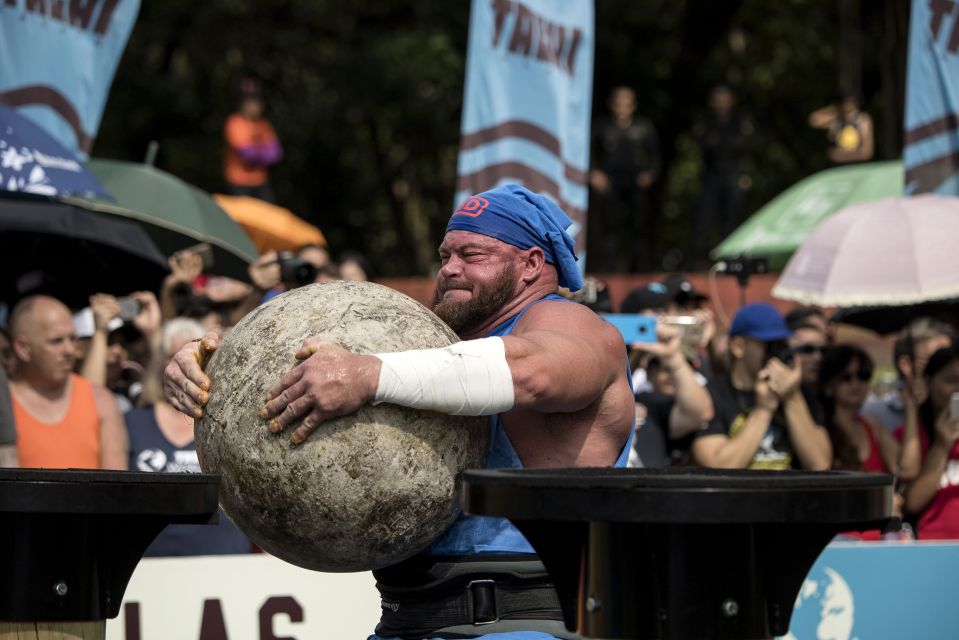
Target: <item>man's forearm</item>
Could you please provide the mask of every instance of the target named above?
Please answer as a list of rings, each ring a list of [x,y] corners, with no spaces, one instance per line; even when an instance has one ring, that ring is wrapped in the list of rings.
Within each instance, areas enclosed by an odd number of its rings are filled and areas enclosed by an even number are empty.
[[[92,383],[102,386],[106,386],[107,372],[107,351],[108,349],[106,332],[100,331],[96,331],[91,338],[80,372],[80,375]]]
[[[740,432],[733,437],[729,437],[725,443],[717,449],[715,456],[708,466],[720,468],[747,468],[752,461],[767,431],[773,416],[773,411],[759,407],[754,407],[747,417]]]
[[[827,433],[815,423],[802,395],[797,391],[784,401],[783,408],[788,427],[791,444],[803,467],[809,470],[822,470],[829,469],[832,464],[832,450]]]
[[[684,360],[670,369],[676,389],[675,402],[670,415],[669,432],[671,438],[676,439],[697,431],[713,417],[713,408],[710,396],[706,389],[696,380],[693,370]]]

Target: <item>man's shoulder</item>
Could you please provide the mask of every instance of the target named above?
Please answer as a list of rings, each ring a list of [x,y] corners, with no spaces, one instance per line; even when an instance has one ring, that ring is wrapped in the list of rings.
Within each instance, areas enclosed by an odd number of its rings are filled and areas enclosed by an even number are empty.
[[[516,336],[536,332],[548,332],[581,341],[585,348],[606,354],[610,364],[617,362],[622,358],[622,369],[626,371],[626,351],[622,336],[615,327],[584,305],[569,300],[547,299],[539,302],[528,308],[521,318],[516,322],[512,334]]]
[[[751,406],[755,398],[755,392],[737,389],[733,386],[729,373],[707,379],[706,387],[713,401],[716,414],[731,411],[738,412],[741,408]]]
[[[615,331],[611,325],[589,308],[577,302],[560,298],[548,298],[533,303],[527,307],[523,315],[517,323],[517,329],[535,328],[535,329],[572,327],[573,328],[582,327],[602,331],[608,328]]]

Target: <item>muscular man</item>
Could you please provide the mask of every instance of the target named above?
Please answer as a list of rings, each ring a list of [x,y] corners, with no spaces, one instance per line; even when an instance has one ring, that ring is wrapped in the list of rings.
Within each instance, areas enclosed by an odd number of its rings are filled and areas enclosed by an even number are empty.
[[[634,411],[624,344],[618,331],[586,308],[555,295],[559,285],[578,291],[582,282],[574,260],[567,216],[549,200],[513,184],[474,196],[452,215],[439,251],[442,264],[436,280],[433,309],[463,340],[447,348],[378,355],[355,355],[333,344],[308,339],[296,356],[305,361],[275,384],[261,414],[273,433],[289,433],[294,445],[303,441],[327,419],[353,412],[367,402],[385,402],[455,414],[491,415],[490,467],[625,466]],[[433,637],[568,638],[552,584],[524,538],[507,520],[463,516],[422,555],[375,573],[383,600],[400,606],[385,608],[375,637],[428,638]],[[198,364],[216,347],[216,336],[210,335],[180,351],[165,371],[165,392],[179,410],[199,417],[208,398],[209,382]]]
[[[12,309],[10,327],[16,363],[9,385],[12,392],[19,462],[22,467],[127,469],[127,440],[126,431],[115,401],[108,390],[72,373],[77,355],[72,317],[68,308],[56,299],[39,295],[25,298]]]

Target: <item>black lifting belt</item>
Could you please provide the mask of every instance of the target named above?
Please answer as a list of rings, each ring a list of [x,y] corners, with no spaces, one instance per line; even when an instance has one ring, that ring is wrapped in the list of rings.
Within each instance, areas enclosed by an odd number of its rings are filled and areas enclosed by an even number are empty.
[[[439,558],[417,557],[396,566],[374,572],[381,597],[381,620],[376,629],[377,635],[384,637],[396,636],[408,640],[433,637],[458,638],[473,637],[507,624],[516,629],[509,621],[522,621],[523,630],[538,630],[536,622],[548,623],[549,632],[564,631],[562,613],[557,595],[550,579],[541,562],[532,555],[513,555],[509,556],[472,556],[460,558]]]

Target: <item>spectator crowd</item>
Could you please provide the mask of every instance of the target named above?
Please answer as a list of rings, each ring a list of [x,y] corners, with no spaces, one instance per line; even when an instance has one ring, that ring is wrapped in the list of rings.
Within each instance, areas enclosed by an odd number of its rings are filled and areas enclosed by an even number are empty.
[[[164,366],[182,345],[211,331],[223,334],[249,310],[290,288],[337,279],[369,279],[370,267],[362,255],[351,251],[335,263],[324,246],[306,245],[292,253],[267,252],[248,267],[251,285],[203,271],[203,259],[191,250],[169,257],[170,272],[158,292],[136,291],[122,297],[99,293],[89,297],[89,306],[76,312],[41,290],[16,301],[6,312],[0,335],[0,467],[102,469],[154,472],[199,473],[192,418],[173,409],[163,398],[161,377]],[[251,542],[224,516],[216,526],[169,525],[147,551],[146,556],[202,555],[252,552]]]
[[[656,317],[656,339],[628,345],[636,404],[635,438],[629,466],[655,468],[678,466],[779,470],[849,470],[894,474],[896,481],[895,513],[903,521],[900,530],[847,535],[867,539],[959,539],[959,354],[953,325],[931,318],[916,318],[897,335],[890,355],[899,381],[890,390],[872,386],[876,368],[867,350],[836,340],[836,325],[822,309],[800,306],[783,316],[772,304],[752,303],[741,307],[725,328],[720,325],[703,296],[683,276],[674,275],[631,291],[621,302],[619,311]],[[156,472],[199,472],[191,418],[176,411],[162,398],[161,371],[179,347],[209,331],[224,333],[250,310],[288,288],[342,278],[368,279],[370,271],[363,256],[351,252],[335,263],[324,246],[307,245],[290,254],[267,253],[249,266],[250,285],[204,272],[201,257],[188,251],[169,257],[170,272],[157,295],[141,290],[120,298],[104,294],[90,296],[89,307],[74,313],[58,300],[40,293],[23,298],[10,308],[0,339],[0,464],[9,467],[90,468]],[[251,550],[250,542],[224,517],[217,527],[172,526],[151,546],[150,555],[233,553]],[[614,310],[608,295],[589,305],[602,313]]]
[[[934,318],[916,317],[896,335],[889,358],[894,364],[898,381],[890,390],[878,385],[873,358],[861,346],[836,340],[836,325],[822,309],[799,306],[785,315],[767,302],[742,305],[725,330],[718,327],[712,313],[703,308],[704,299],[683,278],[673,277],[632,291],[621,304],[623,312],[652,314],[660,319],[657,341],[630,345],[637,410],[636,435],[631,467],[659,467],[683,465],[736,469],[846,470],[890,474],[895,477],[894,513],[902,523],[897,531],[843,534],[863,539],[959,539],[959,352],[954,325]],[[685,339],[678,329],[698,325],[693,340]]]

